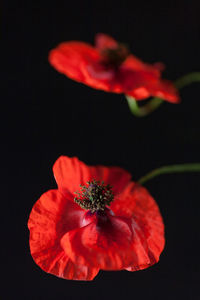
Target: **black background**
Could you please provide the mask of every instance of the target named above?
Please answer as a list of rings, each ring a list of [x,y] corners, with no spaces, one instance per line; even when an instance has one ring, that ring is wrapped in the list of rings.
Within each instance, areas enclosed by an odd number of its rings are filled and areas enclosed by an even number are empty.
[[[200,267],[200,241],[199,226],[200,174],[165,175],[148,182],[146,186],[159,204],[166,226],[166,246],[158,264],[146,270],[132,273],[124,271],[118,272],[100,272],[93,282],[78,282],[59,279],[42,271],[33,261],[29,252],[27,221],[32,207],[41,194],[49,189],[56,188],[52,173],[52,165],[60,155],[77,156],[88,164],[118,165],[130,171],[135,181],[151,169],[167,164],[193,162],[200,162],[200,121],[199,117],[200,101],[200,84],[194,84],[181,91],[182,103],[178,105],[166,103],[150,116],[140,119],[132,116],[123,95],[110,94],[95,90],[71,80],[55,71],[49,64],[47,58],[49,50],[62,41],[77,40],[93,43],[95,33],[102,32],[110,34],[118,40],[127,43],[135,55],[150,63],[162,60],[167,66],[164,76],[172,81],[187,73],[200,70],[200,1],[194,1],[119,1],[65,1],[51,2],[40,1],[17,1],[3,6],[3,36],[1,64],[3,72],[0,115],[1,129],[1,215],[3,232],[1,239],[3,254],[1,258],[2,274],[5,281],[1,294],[3,300],[12,299],[139,299],[200,299],[199,287]]]

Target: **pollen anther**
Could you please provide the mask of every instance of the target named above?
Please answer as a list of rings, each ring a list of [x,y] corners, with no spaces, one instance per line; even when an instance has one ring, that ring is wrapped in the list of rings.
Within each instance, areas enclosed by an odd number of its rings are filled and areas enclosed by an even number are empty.
[[[76,196],[77,195],[74,199],[75,202],[82,208],[88,210],[90,210],[92,213],[98,211],[104,211],[106,207],[106,206],[110,206],[110,204],[113,200],[114,196],[112,191],[112,187],[108,184],[106,186],[102,180],[102,182],[94,180],[90,181],[88,181],[85,186],[83,185],[80,186],[80,192],[75,192]]]

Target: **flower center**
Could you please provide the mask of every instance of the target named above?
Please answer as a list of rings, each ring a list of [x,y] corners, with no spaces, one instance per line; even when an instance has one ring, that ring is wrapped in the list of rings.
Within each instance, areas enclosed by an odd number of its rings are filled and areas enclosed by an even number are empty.
[[[74,199],[74,200],[80,207],[84,209],[89,210],[93,213],[97,211],[104,211],[106,208],[106,206],[110,206],[110,204],[113,200],[114,196],[112,191],[112,187],[109,184],[105,186],[103,180],[100,184],[100,181],[93,180],[86,183],[88,185],[80,185],[80,192],[75,192],[76,196],[77,195]]]
[[[107,48],[101,51],[101,56],[102,60],[101,61],[104,66],[110,68],[118,68],[125,60],[129,54],[129,51],[127,47],[123,44],[117,44],[119,45],[115,48]]]

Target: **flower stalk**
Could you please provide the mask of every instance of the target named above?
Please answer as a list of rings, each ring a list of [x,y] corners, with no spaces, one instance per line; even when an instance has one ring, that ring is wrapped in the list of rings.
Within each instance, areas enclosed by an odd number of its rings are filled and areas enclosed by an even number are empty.
[[[164,174],[182,173],[191,172],[200,172],[200,163],[191,163],[187,164],[179,164],[175,165],[165,166],[155,169],[148,173],[144,176],[139,179],[138,182],[139,184],[143,185],[143,184],[157,176]]]
[[[138,101],[136,101],[133,97],[126,95],[126,97],[130,111],[132,112],[132,114],[138,117],[142,117],[146,116],[150,114],[160,106],[163,102],[163,100],[159,98],[156,97],[150,100],[149,101],[146,105],[140,106],[138,105]]]

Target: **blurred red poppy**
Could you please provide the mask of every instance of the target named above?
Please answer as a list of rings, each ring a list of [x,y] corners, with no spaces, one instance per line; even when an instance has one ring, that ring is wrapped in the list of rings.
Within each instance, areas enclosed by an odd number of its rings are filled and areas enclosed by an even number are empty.
[[[64,74],[72,79],[85,84],[91,87],[109,92],[118,93],[123,93],[133,97],[137,100],[145,99],[151,96],[158,97],[172,103],[177,103],[180,101],[179,96],[177,91],[171,82],[161,79],[161,71],[163,68],[162,64],[156,64],[152,65],[144,63],[133,55],[129,53],[128,48],[123,44],[119,43],[109,36],[104,34],[96,34],[96,40],[95,47],[83,42],[76,41],[64,42],[59,45],[54,49],[50,51],[49,57],[49,61],[56,70]]]
[[[34,205],[29,218],[28,225],[30,232],[30,249],[33,259],[44,271],[66,279],[83,280],[92,280],[100,270],[123,270],[134,271],[144,269],[158,262],[159,258],[164,246],[164,225],[157,204],[146,189],[138,184],[131,181],[131,175],[126,171],[118,167],[88,166],[76,158],[72,158],[61,156],[54,165],[53,170],[58,186],[58,190],[50,190],[42,195]],[[80,183],[82,185],[80,193],[73,193],[80,189]]]

